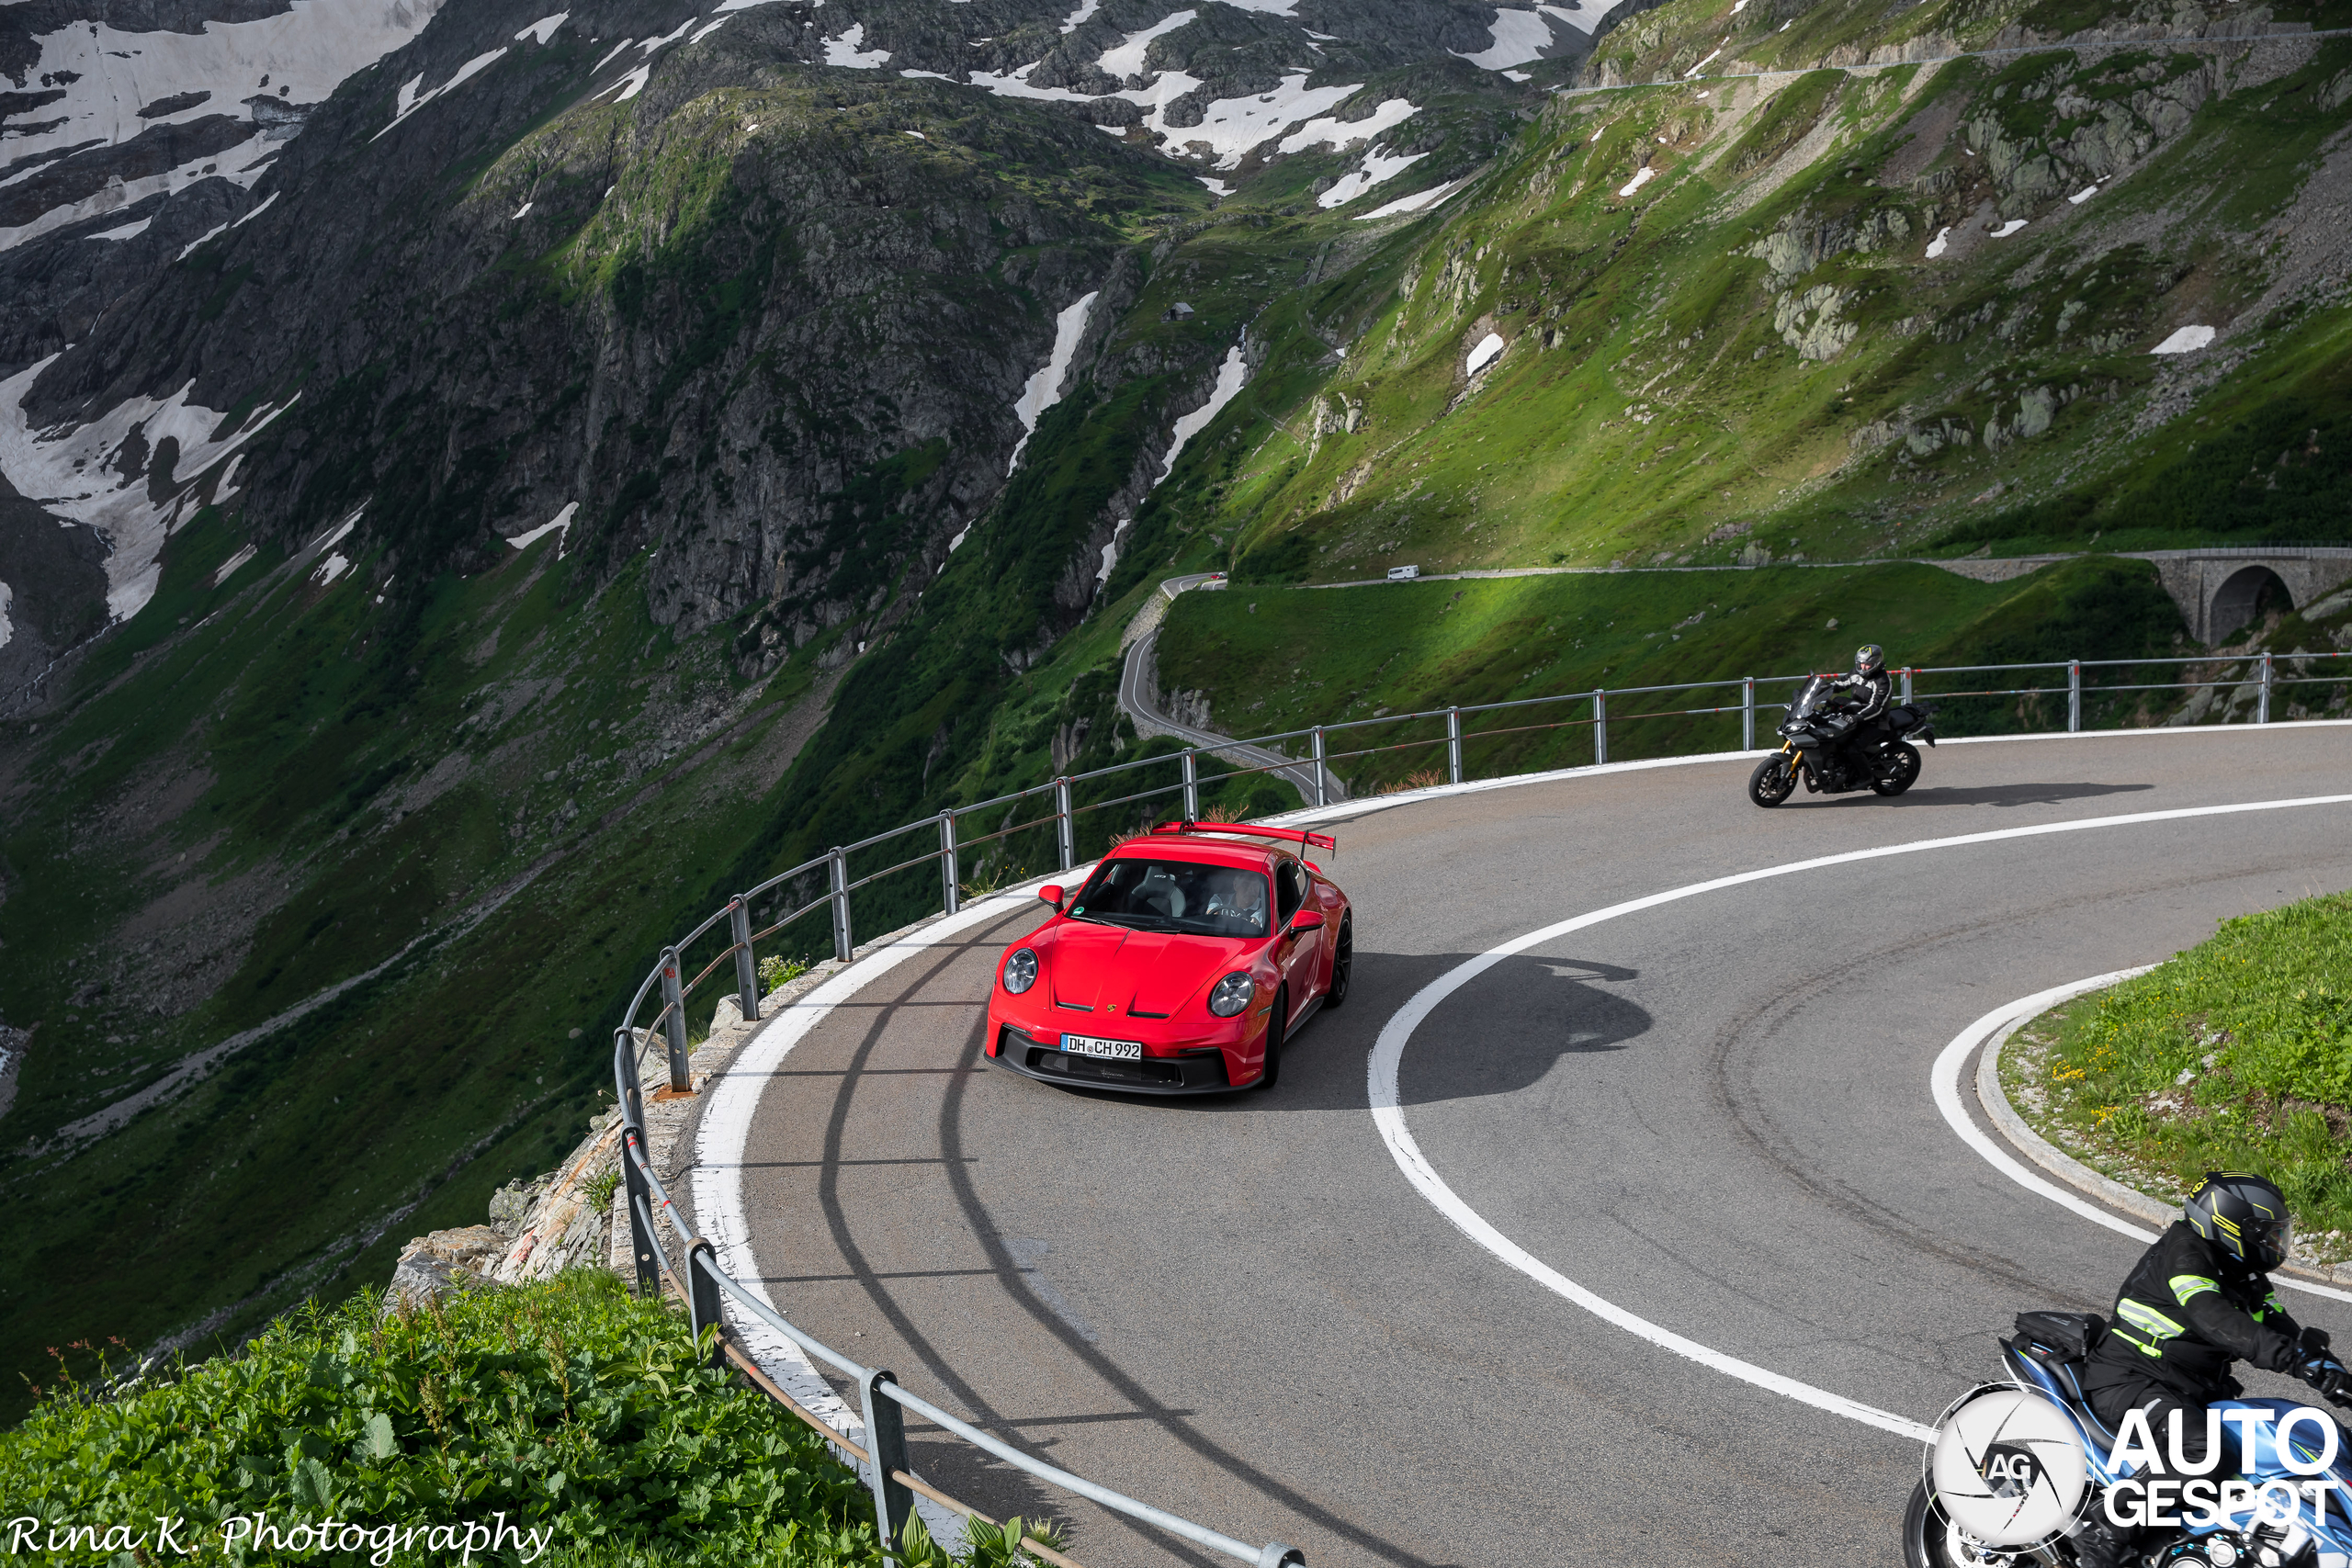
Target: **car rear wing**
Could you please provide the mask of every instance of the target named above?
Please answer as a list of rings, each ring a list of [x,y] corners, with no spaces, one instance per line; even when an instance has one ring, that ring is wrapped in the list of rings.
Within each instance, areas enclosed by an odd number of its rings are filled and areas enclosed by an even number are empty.
[[[1206,833],[1259,837],[1336,852],[1336,840],[1331,836],[1294,829],[1240,823],[1204,822],[1190,820],[1172,820],[1154,826],[1150,830],[1151,835],[1175,835]]]

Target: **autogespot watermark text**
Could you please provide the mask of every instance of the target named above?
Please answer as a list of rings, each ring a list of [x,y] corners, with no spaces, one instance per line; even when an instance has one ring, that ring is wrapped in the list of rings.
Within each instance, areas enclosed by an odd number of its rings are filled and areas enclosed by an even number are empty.
[[[446,1554],[463,1564],[509,1552],[520,1563],[530,1564],[545,1552],[554,1534],[552,1528],[526,1529],[509,1523],[503,1510],[490,1519],[416,1524],[367,1524],[332,1519],[282,1524],[267,1514],[229,1516],[207,1529],[178,1516],[155,1516],[145,1525],[65,1522],[21,1515],[0,1523],[9,1554],[52,1558],[84,1552],[99,1559],[136,1552],[151,1559],[237,1551],[298,1559],[332,1552],[368,1553],[368,1561],[380,1568],[397,1554]]]
[[[2236,1427],[2242,1453],[2255,1453],[2257,1429],[2274,1418],[2267,1409],[2208,1407],[2202,1462],[2191,1463],[2185,1454],[2183,1411],[2170,1412],[2165,1450],[2160,1450],[2143,1409],[2127,1412],[2109,1456],[2109,1473],[2132,1469],[2140,1474],[2108,1486],[2102,1504],[2109,1522],[2120,1528],[2215,1528],[2251,1507],[2267,1522],[2284,1526],[2296,1522],[2301,1505],[2309,1504],[2314,1527],[2325,1519],[2329,1490],[2342,1490],[2352,1506],[2352,1487],[2328,1474],[2338,1456],[2338,1428],[2326,1413],[2302,1406],[2278,1416],[2269,1439],[2280,1466],[2297,1479],[2270,1478],[2258,1483],[2241,1478],[2212,1479],[2222,1460],[2222,1426],[2225,1419]],[[2307,1450],[2297,1445],[2295,1432],[2308,1426],[2317,1447]],[[2168,1464],[2168,1474],[2149,1478],[2147,1472]]]

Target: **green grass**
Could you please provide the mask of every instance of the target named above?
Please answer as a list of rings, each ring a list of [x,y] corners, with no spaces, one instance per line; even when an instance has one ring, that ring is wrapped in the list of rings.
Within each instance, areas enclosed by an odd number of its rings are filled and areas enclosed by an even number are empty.
[[[2288,1197],[2312,1250],[2333,1260],[2352,1249],[2352,894],[2336,893],[2223,921],[2215,936],[2138,978],[2048,1012],[2021,1031],[2001,1064],[2006,1088],[2037,1126],[2072,1152],[2166,1201],[2179,1197],[2210,1168],[2250,1170],[2268,1175]]]
[[[709,1359],[669,1300],[636,1301],[611,1273],[582,1269],[537,1285],[459,1292],[414,1311],[364,1292],[331,1309],[311,1304],[277,1321],[235,1354],[111,1387],[105,1353],[84,1344],[61,1348],[31,1415],[0,1438],[0,1495],[60,1542],[43,1560],[59,1563],[132,1561],[104,1531],[116,1525],[146,1534],[141,1562],[171,1558],[153,1535],[158,1518],[174,1520],[172,1542],[224,1562],[423,1562],[445,1561],[458,1540],[484,1562],[742,1563],[764,1568],[882,1568],[868,1490],[808,1426]],[[960,1557],[967,1568],[1011,1568],[1023,1524],[970,1525]],[[915,1519],[896,1559],[910,1568],[947,1568],[951,1561]],[[298,1544],[283,1552],[254,1542],[261,1522]],[[492,1550],[463,1527],[516,1531]],[[333,1520],[334,1550],[302,1550]],[[93,1551],[64,1544],[89,1527]]]
[[[2168,643],[2178,615],[2144,563],[2091,558],[1989,585],[1920,564],[1734,571],[1584,574],[1407,583],[1340,590],[1238,586],[1180,597],[1159,640],[1160,688],[1207,693],[1220,728],[1242,736],[1463,704],[1845,667],[1859,641],[1879,641],[1897,664],[1938,664],[2145,655]],[[1737,748],[1739,714],[1636,716],[1740,702],[1736,687],[1715,692],[1612,699],[1608,746],[1612,760]],[[1589,700],[1583,698],[1464,721],[1474,729],[1562,722],[1569,726],[1470,744],[1464,765],[1479,775],[1590,761]],[[1955,701],[1941,723],[1953,734],[2064,727],[2063,705]],[[1359,793],[1442,762],[1442,750],[1427,746],[1339,765]],[[1429,739],[1438,732],[1427,723],[1419,730],[1361,730],[1344,748]],[[2141,709],[2092,707],[2092,721],[2146,722]],[[1787,687],[1759,688],[1758,702],[1785,698]]]

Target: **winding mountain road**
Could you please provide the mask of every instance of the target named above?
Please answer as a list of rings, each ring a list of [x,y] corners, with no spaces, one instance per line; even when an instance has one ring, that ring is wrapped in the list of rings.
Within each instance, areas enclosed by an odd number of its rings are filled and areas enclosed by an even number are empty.
[[[1937,1110],[1929,1067],[1973,1020],[2032,991],[2164,957],[2211,934],[2215,919],[2352,884],[2352,727],[2307,725],[1946,745],[1903,799],[1803,797],[1768,813],[1745,801],[1746,758],[1619,769],[1339,807],[1335,874],[1357,905],[1355,991],[1294,1041],[1275,1090],[1167,1104],[1042,1085],[989,1068],[980,1057],[983,999],[1002,945],[1043,918],[1034,904],[922,948],[822,1017],[763,1080],[720,1090],[758,1096],[741,1173],[741,1217],[769,1293],[802,1326],[1057,1463],[1248,1539],[1298,1545],[1312,1563],[1891,1564],[1920,1448],[1904,1430],[1998,1367],[1993,1339],[2025,1307],[2105,1308],[2138,1245],[2017,1183],[1970,1147]],[[1209,1560],[916,1429],[916,1468],[990,1512],[1065,1517],[1086,1568]],[[2352,1302],[2297,1292],[2304,1320],[2352,1336]]]

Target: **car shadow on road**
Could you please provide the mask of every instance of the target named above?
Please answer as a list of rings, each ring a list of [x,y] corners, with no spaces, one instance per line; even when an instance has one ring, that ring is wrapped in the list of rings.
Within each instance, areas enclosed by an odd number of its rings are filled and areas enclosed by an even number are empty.
[[[2062,804],[2068,801],[2153,790],[2153,783],[2119,784],[2049,782],[1967,787],[1951,786],[1917,787],[1891,800],[1883,800],[1866,790],[1840,795],[1792,798],[1781,808],[1825,809],[1868,807],[1902,808],[1980,806],[2001,807]]]
[[[1623,966],[1561,957],[1513,956],[1477,976],[1417,1029],[1398,1076],[1406,1106],[1511,1093],[1533,1085],[1566,1059],[1625,1050],[1652,1026],[1652,1015],[1617,990],[1641,972]],[[1270,1089],[1249,1087],[1228,1093],[1166,1098],[1136,1096],[1080,1086],[1045,1085],[1059,1094],[1153,1104],[1180,1114],[1364,1111],[1368,1104],[1366,1060],[1385,1023],[1425,986],[1476,955],[1465,953],[1392,954],[1357,950],[1353,988],[1343,1009],[1316,1013],[1285,1043],[1279,1082]]]

